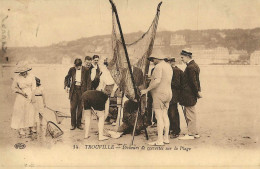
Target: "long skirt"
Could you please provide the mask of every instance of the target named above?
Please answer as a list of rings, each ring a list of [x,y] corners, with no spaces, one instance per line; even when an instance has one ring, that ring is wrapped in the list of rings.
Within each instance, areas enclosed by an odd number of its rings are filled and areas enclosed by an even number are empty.
[[[26,128],[29,127],[33,127],[35,122],[35,110],[33,105],[28,98],[26,98],[19,94],[18,93],[14,104],[14,105],[12,117],[11,124],[11,128],[16,129]]]

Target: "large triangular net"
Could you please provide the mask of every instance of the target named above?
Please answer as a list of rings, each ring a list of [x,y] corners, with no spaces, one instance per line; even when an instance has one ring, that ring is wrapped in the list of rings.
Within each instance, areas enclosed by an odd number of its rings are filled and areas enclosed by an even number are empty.
[[[149,66],[147,58],[152,54],[153,46],[155,38],[159,17],[160,12],[159,11],[159,4],[157,10],[155,17],[152,22],[152,23],[146,33],[145,33],[137,40],[133,42],[127,42],[126,40],[126,45],[130,61],[134,61],[136,63],[131,63],[132,67],[133,74],[135,78],[135,82],[136,86],[144,85],[145,82],[141,80],[143,80],[145,75],[148,71]],[[112,42],[113,58],[109,63],[108,67],[115,82],[119,87],[121,91],[125,94],[127,98],[133,100],[136,98],[134,89],[129,69],[127,63],[126,57],[119,30],[118,25],[114,11],[112,13]]]

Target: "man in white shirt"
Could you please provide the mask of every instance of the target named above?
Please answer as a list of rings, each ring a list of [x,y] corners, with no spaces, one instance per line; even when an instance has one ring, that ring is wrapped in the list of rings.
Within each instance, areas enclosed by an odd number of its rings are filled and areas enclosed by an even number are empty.
[[[81,72],[82,66],[78,66],[76,67],[76,71],[75,84],[76,86],[80,86],[81,84]]]
[[[170,65],[165,61],[166,57],[161,56],[163,55],[158,55],[158,56],[150,58],[153,62],[154,62],[155,66],[153,73],[151,77],[151,81],[148,88],[144,90],[141,91],[141,95],[148,93],[150,90],[153,100],[153,104],[152,106],[155,112],[155,114],[157,121],[158,138],[157,141],[149,143],[149,145],[160,146],[164,145],[165,144],[169,144],[169,123],[168,112],[169,104],[171,100],[172,96],[171,86],[172,74],[172,69]],[[165,134],[163,136],[163,129]]]
[[[80,59],[75,59],[74,64],[75,66],[70,68],[64,82],[64,90],[65,88],[68,93],[69,90],[69,95],[71,110],[71,130],[75,130],[77,126],[77,128],[82,130],[83,129],[81,125],[82,114],[82,110],[81,97],[82,93],[86,91],[86,90],[90,90],[91,84],[90,74],[89,70],[82,66],[82,60]]]

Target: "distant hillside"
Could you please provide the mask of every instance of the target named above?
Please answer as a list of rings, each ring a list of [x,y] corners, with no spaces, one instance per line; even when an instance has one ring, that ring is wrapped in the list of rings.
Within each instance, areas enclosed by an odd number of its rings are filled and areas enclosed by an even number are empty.
[[[160,48],[165,53],[170,56],[178,56],[181,49],[185,48],[189,48],[193,46],[202,46],[207,49],[219,47],[223,47],[228,49],[229,51],[236,50],[245,50],[249,56],[245,59],[249,59],[250,55],[256,50],[260,50],[260,28],[256,28],[254,29],[243,29],[221,30],[217,29],[207,30],[198,30],[200,31],[191,30],[169,31],[157,32],[155,44],[154,48]],[[62,63],[62,58],[69,58],[73,59],[77,57],[83,57],[87,55],[91,55],[98,54],[102,57],[106,57],[110,58],[112,54],[111,41],[111,35],[101,35],[103,36],[98,36],[83,38],[77,40],[65,42],[61,42],[50,46],[42,47],[22,47],[8,48],[6,53],[4,56],[2,51],[0,52],[1,58],[1,62],[8,63],[15,63],[22,59],[28,59],[35,63]],[[130,43],[138,39],[144,32],[135,32],[137,33],[126,34],[125,36],[126,42]],[[8,58],[8,62],[7,60],[2,58]]]

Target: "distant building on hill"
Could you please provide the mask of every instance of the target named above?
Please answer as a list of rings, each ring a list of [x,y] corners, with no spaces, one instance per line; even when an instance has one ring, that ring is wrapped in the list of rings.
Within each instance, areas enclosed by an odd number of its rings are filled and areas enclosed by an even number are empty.
[[[210,49],[206,49],[201,47],[199,48],[193,48],[185,49],[192,52],[193,53],[193,57],[198,64],[228,64],[229,62],[229,53],[227,48],[221,47],[214,48]]]
[[[249,57],[247,51],[245,50],[238,50],[234,49],[230,51],[229,63],[232,64],[249,64],[248,57]]]
[[[231,53],[229,56],[229,62],[232,62],[230,63],[235,62],[240,59],[239,58],[240,55],[235,53]]]
[[[175,46],[180,45],[178,46],[182,45],[186,45],[185,37],[183,35],[173,34],[175,35],[171,35],[170,44],[170,46]]]
[[[236,54],[243,55],[247,54],[247,51],[245,50],[239,50],[233,49],[235,50],[231,50],[230,54]]]
[[[250,64],[253,65],[260,65],[260,50],[256,50],[258,51],[255,51],[251,54],[250,59]]]

